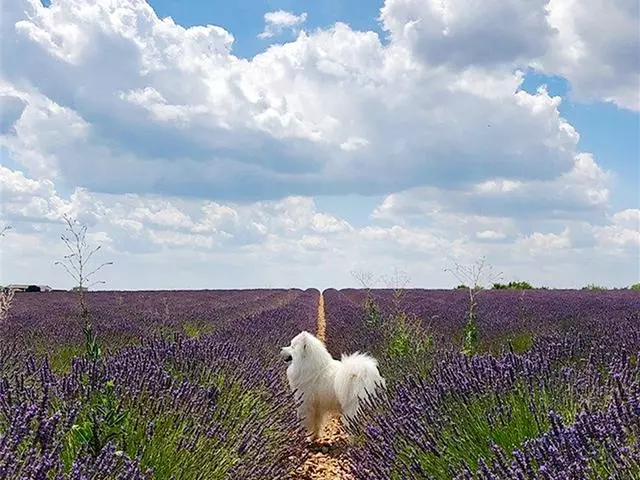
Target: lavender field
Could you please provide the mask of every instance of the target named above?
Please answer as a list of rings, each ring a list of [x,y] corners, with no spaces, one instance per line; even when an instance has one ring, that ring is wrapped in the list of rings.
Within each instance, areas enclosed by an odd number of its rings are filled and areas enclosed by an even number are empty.
[[[3,326],[3,341],[0,350],[0,478],[31,479],[59,478],[92,479],[283,478],[307,454],[276,351],[301,329],[315,330],[319,292],[315,290],[224,291],[220,292],[99,292],[87,294],[89,313],[106,353],[98,360],[89,360],[83,355],[82,332],[74,315],[76,297],[69,293],[17,294],[14,308]]]
[[[460,353],[461,334],[465,325],[469,299],[467,290],[430,291],[408,290],[398,299],[391,290],[370,292],[378,311],[362,308],[367,294],[361,290],[325,291],[329,338],[334,338],[334,354],[341,350],[366,349],[382,359],[381,370],[391,384],[386,397],[367,406],[362,424],[351,432],[359,444],[350,451],[354,478],[431,479],[640,479],[640,367],[637,360],[640,349],[640,292],[630,290],[606,291],[488,290],[477,297],[477,339],[474,353]],[[377,323],[383,328],[370,328]]]
[[[18,293],[10,313],[0,327],[0,478],[43,479],[266,479],[299,478],[290,474],[311,455],[298,424],[278,350],[302,329],[315,331],[320,295],[319,290],[283,290],[173,291],[161,292],[92,292],[87,295],[88,312],[101,348],[100,356],[87,355],[74,292]],[[383,396],[364,407],[360,424],[348,431],[353,441],[346,454],[350,467],[347,479],[640,479],[640,291],[488,290],[478,295],[473,338],[466,331],[469,303],[467,290],[388,290],[330,289],[323,291],[328,349],[337,357],[344,351],[368,351],[376,356],[389,387]]]

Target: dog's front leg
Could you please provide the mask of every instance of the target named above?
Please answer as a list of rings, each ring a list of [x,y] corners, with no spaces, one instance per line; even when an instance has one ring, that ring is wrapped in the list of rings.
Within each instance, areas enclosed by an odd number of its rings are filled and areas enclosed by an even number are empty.
[[[323,421],[323,414],[321,410],[315,405],[311,405],[306,414],[305,419],[305,426],[310,440],[315,441],[319,439],[322,427]]]

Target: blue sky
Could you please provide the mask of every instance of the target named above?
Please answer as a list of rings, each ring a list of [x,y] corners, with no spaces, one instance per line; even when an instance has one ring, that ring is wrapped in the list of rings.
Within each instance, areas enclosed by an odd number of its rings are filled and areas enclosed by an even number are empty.
[[[2,19],[0,173],[3,195],[2,224],[13,228],[2,240],[0,283],[46,283],[68,287],[70,281],[54,263],[64,253],[58,241],[65,213],[89,225],[92,239],[117,266],[104,273],[105,288],[210,288],[267,286],[336,287],[356,285],[352,271],[370,271],[380,280],[395,268],[405,269],[415,287],[442,287],[457,283],[443,270],[456,262],[469,264],[485,255],[509,280],[518,278],[549,286],[576,287],[589,283],[621,286],[640,281],[640,71],[637,9],[630,0],[620,0],[604,9],[601,0],[512,0],[481,5],[415,0],[297,2],[289,1],[184,2],[173,0],[118,2],[98,0],[92,9],[82,0],[56,0],[43,7],[34,0],[18,0],[7,7]]]
[[[233,48],[233,53],[244,58],[250,58],[256,54],[262,52],[269,43],[256,37],[264,28],[264,14],[270,11],[285,10],[297,16],[307,11],[308,19],[305,23],[305,29],[326,28],[338,21],[347,23],[355,30],[372,30],[383,33],[376,19],[383,2],[379,1],[355,2],[348,2],[336,0],[328,0],[321,2],[305,2],[289,0],[280,1],[276,0],[265,1],[243,0],[228,2],[212,2],[196,0],[187,3],[177,0],[161,0],[149,2],[160,17],[170,16],[178,23],[186,27],[210,23],[221,26],[232,33],[236,39]],[[271,39],[279,42],[291,40],[291,32],[286,32],[276,38]]]

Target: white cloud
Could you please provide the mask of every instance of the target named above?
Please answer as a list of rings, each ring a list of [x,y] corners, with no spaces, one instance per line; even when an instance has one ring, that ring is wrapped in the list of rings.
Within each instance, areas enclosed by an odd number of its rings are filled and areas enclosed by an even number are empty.
[[[265,23],[265,28],[257,37],[261,39],[265,39],[273,37],[280,34],[285,30],[289,30],[296,32],[297,27],[303,24],[307,18],[307,13],[305,12],[298,15],[282,10],[278,10],[265,13],[264,17]]]
[[[476,233],[476,237],[479,239],[484,240],[500,240],[505,238],[506,236],[503,232],[492,230],[484,230]]]
[[[465,70],[470,65],[487,68],[506,68],[530,66],[551,75],[560,75],[570,82],[572,93],[577,100],[611,102],[622,108],[640,111],[640,36],[637,31],[640,20],[640,8],[636,0],[493,0],[483,2],[442,0],[386,0],[379,16],[384,28],[396,44],[402,45],[421,61],[429,65],[444,65]]]
[[[569,234],[569,230],[565,229],[564,231],[558,234],[552,233],[545,233],[535,232],[529,235],[527,235],[518,240],[517,245],[525,248],[529,250],[529,253],[542,254],[547,253],[551,251],[569,248],[571,245]]]
[[[93,225],[102,212],[100,208],[94,208],[88,203],[89,195],[87,191],[77,187],[68,199],[62,198],[58,193],[53,182],[48,179],[36,179],[27,177],[24,172],[12,170],[0,165],[0,189],[2,193],[2,216],[9,221],[16,220],[20,221],[31,220],[35,222],[57,222],[62,220],[65,215],[72,215],[82,222]]]
[[[602,217],[609,205],[611,173],[602,170],[589,154],[577,154],[574,159],[573,169],[552,180],[511,181],[501,178],[497,178],[472,185],[467,189],[452,191],[431,187],[418,188],[389,195],[374,211],[374,218],[397,221],[402,218],[417,217],[433,217],[440,212],[455,213],[464,213],[492,217],[508,217],[550,219],[572,219],[579,218],[592,219]]]
[[[340,220],[330,215],[323,213],[315,213],[312,218],[311,225],[313,231],[320,233],[339,233],[352,230],[352,228],[349,223],[343,220]]]
[[[538,284],[544,283],[551,286],[576,286],[584,278],[606,284],[628,284],[635,280],[637,270],[629,259],[636,258],[640,245],[639,211],[630,209],[615,213],[602,225],[571,221],[562,229],[557,229],[561,222],[523,234],[515,219],[438,212],[430,225],[398,224],[388,220],[355,228],[345,220],[318,209],[312,199],[296,197],[245,204],[227,204],[138,195],[118,196],[75,192],[67,198],[46,187],[39,195],[49,199],[48,206],[35,214],[15,209],[13,201],[6,204],[12,215],[9,222],[14,228],[3,240],[2,282],[27,282],[37,280],[55,285],[68,285],[63,273],[50,266],[63,254],[59,240],[63,225],[56,210],[56,202],[94,219],[90,229],[94,240],[104,245],[100,259],[114,261],[116,266],[104,272],[105,288],[190,288],[277,285],[326,287],[352,285],[351,270],[367,269],[379,276],[399,266],[419,285],[435,287],[450,286],[453,281],[443,270],[455,261],[469,263],[484,255],[510,278],[516,276]],[[32,185],[28,178],[9,172],[24,184]]]
[[[626,209],[615,213],[612,217],[612,223],[616,225],[633,229],[634,228],[640,230],[640,209]]]
[[[23,113],[25,105],[24,101],[18,96],[12,95],[11,92],[5,92],[4,89],[0,88],[0,134],[3,134],[11,132],[15,123]]]
[[[454,260],[470,262],[485,254],[505,273],[552,285],[571,285],[583,278],[616,285],[636,281],[640,214],[635,208],[611,213],[612,177],[591,154],[578,149],[579,133],[558,111],[562,101],[542,88],[532,94],[522,91],[523,69],[530,65],[568,78],[578,98],[597,98],[637,110],[637,63],[625,56],[625,44],[638,45],[629,27],[637,16],[637,8],[618,0],[603,14],[598,0],[582,4],[551,0],[548,16],[545,1],[436,2],[425,0],[387,0],[380,17],[391,40],[383,42],[376,33],[355,31],[342,22],[310,33],[300,31],[294,41],[272,46],[249,60],[232,55],[233,35],[217,26],[183,28],[169,19],[160,20],[145,2],[59,0],[46,9],[36,0],[17,0],[5,6],[2,18],[0,105],[4,114],[0,126],[2,217],[16,228],[3,241],[2,281],[61,283],[61,273],[51,267],[62,251],[58,247],[62,214],[69,213],[86,222],[119,266],[106,273],[109,288],[191,288],[263,285],[334,286],[354,284],[349,271],[360,267],[384,274],[396,265],[409,271],[417,284],[448,287],[454,281],[441,271]],[[345,212],[353,194],[382,196],[370,218],[356,221],[318,207],[314,195],[343,195]],[[307,17],[280,11],[266,14],[264,37],[301,29]]]
[[[474,65],[452,68],[415,62],[413,53],[401,41],[384,46],[375,32],[355,32],[343,23],[309,34],[302,32],[294,41],[272,47],[248,61],[231,55],[232,35],[216,26],[183,28],[166,19],[160,21],[143,1],[120,4],[97,2],[92,8],[77,0],[62,0],[47,8],[21,0],[30,15],[20,15],[17,5],[5,21],[8,39],[17,47],[3,55],[7,83],[19,84],[27,106],[6,141],[7,148],[21,164],[97,192],[177,195],[224,200],[254,200],[294,195],[358,193],[379,194],[420,185],[458,186],[492,179],[499,174],[512,181],[555,178],[570,169],[577,151],[578,134],[558,113],[559,100],[542,90],[532,95],[519,90],[523,74],[500,68],[490,70]],[[33,60],[23,63],[24,54]]]
[[[28,177],[22,172],[0,166],[0,186],[3,192],[3,216],[7,223],[61,223],[64,214],[69,214],[92,226],[100,225],[118,234],[118,248],[124,251],[139,251],[147,240],[159,245],[165,244],[213,249],[218,247],[231,248],[262,244],[268,239],[280,241],[297,241],[304,237],[309,245],[319,245],[318,238],[331,238],[354,231],[353,227],[346,221],[324,212],[318,212],[312,198],[288,197],[278,201],[263,201],[246,204],[224,204],[208,201],[203,202],[172,197],[94,194],[78,188],[67,199],[60,195],[50,180],[38,181]]]
[[[593,226],[593,236],[601,247],[615,251],[629,252],[631,258],[635,258],[636,263],[640,271],[640,209],[626,209],[612,215],[610,224],[602,226]]]
[[[470,65],[483,66],[509,65],[525,62],[544,53],[554,32],[546,19],[546,5],[548,0],[487,0],[480,2],[468,0],[387,0],[381,10],[380,19],[393,40],[405,46],[426,63],[433,65],[450,65],[460,68],[466,68]]]
[[[622,108],[640,111],[640,36],[639,32],[640,18],[640,7],[637,0],[549,0],[549,22],[558,32],[545,54],[536,65],[550,73],[562,76],[570,82],[572,94],[578,100],[589,101],[602,100],[611,102]]]
[[[153,230],[149,231],[149,240],[156,244],[171,247],[185,247],[190,249],[199,248],[210,249],[215,246],[214,239],[203,235],[188,234],[180,232],[162,230],[160,231],[154,231]]]

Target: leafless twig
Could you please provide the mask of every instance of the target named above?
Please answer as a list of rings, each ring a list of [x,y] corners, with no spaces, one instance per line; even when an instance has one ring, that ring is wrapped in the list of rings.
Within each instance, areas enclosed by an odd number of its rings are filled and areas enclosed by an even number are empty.
[[[0,321],[4,321],[6,318],[11,308],[15,293],[14,289],[8,288],[3,288],[0,292]],[[4,237],[8,231],[12,228],[9,224],[0,230],[0,237]]]
[[[480,259],[470,266],[461,265],[456,263],[454,269],[444,268],[448,271],[464,284],[468,291],[469,295],[469,306],[467,322],[465,329],[465,344],[464,349],[467,353],[471,352],[476,341],[477,333],[476,317],[477,299],[478,295],[484,290],[484,283],[490,284],[502,277],[502,272],[495,273],[491,265],[487,266],[485,257],[481,257]]]
[[[393,274],[389,276],[384,276],[383,279],[387,287],[393,290],[393,302],[396,313],[398,313],[400,309],[400,303],[406,292],[406,289],[410,282],[410,276],[405,272],[394,268]]]
[[[368,271],[355,270],[350,272],[354,279],[359,282],[364,289],[368,291],[372,288],[375,283],[374,280],[374,276],[372,272]]]
[[[84,294],[85,290],[94,285],[104,283],[104,281],[89,282],[94,275],[103,268],[108,265],[112,265],[114,262],[105,262],[92,269],[89,267],[89,263],[95,253],[99,251],[101,247],[100,245],[94,248],[90,248],[86,239],[87,225],[78,226],[78,222],[65,215],[64,218],[66,225],[67,234],[62,234],[61,238],[69,251],[69,253],[63,257],[63,261],[56,261],[55,265],[61,265],[76,283],[80,297],[80,302],[81,316],[86,322],[87,310]]]

